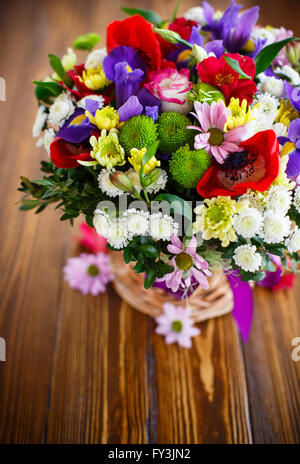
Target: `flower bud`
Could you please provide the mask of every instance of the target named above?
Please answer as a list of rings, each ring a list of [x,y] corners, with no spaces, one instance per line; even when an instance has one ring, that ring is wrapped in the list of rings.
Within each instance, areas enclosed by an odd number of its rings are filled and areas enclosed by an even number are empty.
[[[119,171],[115,171],[115,172],[110,173],[109,178],[111,182],[114,186],[120,190],[125,192],[132,193],[134,192],[134,187],[129,177],[123,172]]]
[[[204,48],[198,45],[194,44],[192,48],[192,53],[191,53],[196,63],[199,63],[208,57],[208,55]]]
[[[159,34],[162,38],[166,40],[167,42],[175,44],[181,41],[182,40],[181,37],[177,32],[166,29],[154,28],[154,32]]]
[[[300,62],[300,43],[298,42],[291,42],[293,43],[289,43],[286,48],[286,53],[287,57],[291,64],[295,66],[299,64]]]

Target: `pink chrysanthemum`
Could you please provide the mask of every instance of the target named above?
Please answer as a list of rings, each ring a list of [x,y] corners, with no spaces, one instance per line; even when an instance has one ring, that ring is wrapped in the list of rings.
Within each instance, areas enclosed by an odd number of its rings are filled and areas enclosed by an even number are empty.
[[[85,295],[88,294],[96,295],[105,292],[106,288],[106,284],[110,282],[113,278],[109,265],[109,256],[106,254],[101,252],[96,255],[84,253],[77,257],[69,258],[63,270],[65,279],[71,287],[78,290]]]
[[[165,303],[163,306],[163,313],[155,319],[158,325],[155,330],[156,334],[164,335],[166,343],[169,344],[176,342],[181,346],[186,348],[190,348],[192,344],[191,342],[191,338],[199,334],[200,330],[193,326],[193,321],[190,317],[190,308],[185,309],[180,306],[175,306],[169,303]]]
[[[243,139],[247,132],[246,125],[237,127],[225,132],[225,125],[231,113],[230,109],[225,107],[224,102],[212,102],[210,105],[206,102],[202,103],[195,101],[194,106],[196,113],[192,113],[198,120],[201,127],[195,126],[189,126],[190,129],[200,130],[201,134],[196,135],[194,143],[194,149],[204,149],[215,158],[218,163],[223,164],[226,159],[231,152],[241,151],[239,144]]]
[[[210,276],[212,275],[208,268],[208,263],[196,252],[197,242],[196,238],[194,237],[190,240],[189,245],[185,248],[183,244],[177,235],[173,234],[171,238],[171,243],[167,247],[168,251],[176,256],[173,257],[169,263],[175,270],[171,273],[167,274],[162,278],[156,281],[164,281],[167,287],[171,289],[173,292],[177,292],[179,288],[189,288],[194,283],[201,285],[206,290],[209,286],[208,281],[206,276]]]

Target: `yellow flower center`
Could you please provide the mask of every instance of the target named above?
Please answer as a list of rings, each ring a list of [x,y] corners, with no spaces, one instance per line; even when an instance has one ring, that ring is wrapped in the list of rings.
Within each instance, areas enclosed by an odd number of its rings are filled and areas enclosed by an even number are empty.
[[[87,272],[90,276],[94,277],[98,275],[99,273],[99,268],[95,265],[89,265],[88,269],[87,267]]]
[[[224,139],[224,134],[220,129],[216,128],[212,128],[208,130],[210,134],[209,141],[210,145],[215,146],[219,146],[223,143]]]
[[[183,325],[181,321],[179,320],[175,320],[174,322],[173,320],[172,326],[172,330],[179,333],[180,332],[182,331],[183,327]]]
[[[178,268],[183,271],[186,271],[190,269],[193,263],[192,257],[188,254],[183,252],[176,256],[175,261]]]

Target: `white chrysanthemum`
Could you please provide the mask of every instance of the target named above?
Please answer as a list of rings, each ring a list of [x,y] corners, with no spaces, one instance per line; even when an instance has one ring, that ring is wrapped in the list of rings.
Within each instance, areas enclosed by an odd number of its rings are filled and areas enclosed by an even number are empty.
[[[273,128],[273,124],[277,114],[277,110],[276,110],[268,115],[268,116],[261,110],[257,112],[256,119],[252,120],[247,123],[247,138],[251,137],[255,134],[262,131],[269,130]]]
[[[40,105],[38,109],[34,123],[32,130],[32,133],[33,137],[39,137],[45,124],[47,120],[48,115],[47,114],[45,111],[46,107],[44,105]]]
[[[74,111],[74,106],[71,97],[66,93],[62,93],[56,98],[50,108],[48,120],[54,126],[58,125],[62,126],[66,119],[72,115]]]
[[[144,211],[138,210],[132,208],[124,212],[123,215],[124,218],[127,222],[127,227],[128,231],[131,236],[138,235],[146,235],[148,234],[149,226],[149,213]]]
[[[275,41],[275,32],[274,34],[275,29],[267,29],[263,27],[255,27],[251,33],[251,40],[252,38],[255,42],[256,39],[267,39],[267,40],[264,46],[271,44]]]
[[[166,185],[168,177],[166,171],[165,171],[162,169],[157,169],[159,170],[159,174],[158,177],[155,182],[154,182],[145,190],[150,193],[156,193],[159,191],[164,189]]]
[[[283,123],[278,122],[278,123],[273,124],[272,128],[274,131],[277,137],[282,137],[286,136],[287,128]]]
[[[87,57],[85,64],[85,69],[87,70],[90,68],[96,68],[100,65],[101,65],[103,61],[107,54],[106,52],[106,48],[104,47],[105,48],[97,49],[93,50]]]
[[[99,109],[101,109],[104,107],[104,103],[105,101],[103,96],[99,95],[89,95],[85,97],[84,97],[80,100],[77,102],[77,106],[83,109],[86,109],[86,101],[87,99],[97,101],[99,104]]]
[[[184,14],[184,18],[188,20],[192,20],[200,24],[201,25],[205,23],[204,12],[203,8],[201,7],[194,7],[185,12]]]
[[[115,248],[118,249],[124,248],[128,243],[129,234],[128,233],[127,224],[125,220],[121,219],[113,219],[111,222],[107,235],[107,239],[109,244]]]
[[[271,118],[275,112],[275,116],[277,112],[277,108],[279,107],[279,100],[275,97],[271,95],[268,93],[264,93],[259,95],[258,95],[256,100],[252,103],[255,104],[260,103],[260,109],[262,113],[266,116]]]
[[[178,233],[178,229],[179,227],[177,223],[175,223],[173,218],[167,215],[163,215],[161,212],[153,214],[149,217],[150,221],[149,232],[152,238],[159,240],[170,240],[171,236]]]
[[[111,172],[106,169],[102,169],[98,176],[98,180],[99,188],[109,196],[111,197],[115,197],[123,194],[124,192],[115,187],[112,183],[109,178],[110,174],[116,170],[112,168]]]
[[[255,208],[250,208],[241,211],[236,215],[234,216],[233,220],[233,224],[234,228],[238,234],[245,238],[251,238],[260,233],[262,226],[263,219],[261,213]]]
[[[290,220],[288,216],[284,216],[275,212],[272,210],[265,212],[264,218],[263,233],[263,237],[266,243],[278,243],[283,242],[284,238],[288,236],[290,231]]]
[[[126,173],[135,189],[136,190],[139,192],[142,190],[141,183],[140,185],[139,173],[137,172],[132,168],[127,171],[126,172]]]
[[[273,71],[277,74],[281,76],[283,75],[289,79],[292,85],[300,85],[300,78],[299,73],[290,66],[289,65],[285,65],[281,67],[278,67]]]
[[[265,209],[265,197],[259,192],[254,192],[250,190],[249,189],[247,193],[240,196],[237,201],[240,202],[246,200],[248,200],[249,204],[249,207],[257,209],[261,214],[263,214]]]
[[[105,211],[98,209],[96,209],[94,213],[93,222],[93,224],[98,234],[103,236],[107,239],[108,232],[111,226],[111,221],[108,215]]]
[[[299,251],[300,249],[300,231],[298,227],[296,225],[295,227],[292,231],[291,235],[286,240],[286,244],[287,248],[290,253],[295,253]]]
[[[262,258],[260,254],[256,252],[256,246],[246,245],[241,245],[236,248],[234,253],[233,258],[236,264],[243,270],[247,272],[254,272],[258,271],[260,267],[262,262]]]
[[[288,190],[282,186],[278,185],[280,186],[274,186],[269,189],[267,197],[267,207],[268,209],[272,209],[274,211],[278,211],[282,214],[285,215],[287,212],[290,206],[292,199],[292,192]]]
[[[53,142],[56,135],[54,129],[52,128],[48,128],[50,129],[45,130],[42,136],[38,141],[36,145],[40,147],[40,146],[44,146],[49,156],[50,154],[50,146],[52,142]]]
[[[295,207],[299,214],[300,212],[300,187],[297,187],[295,191],[293,203]]]
[[[62,57],[61,62],[65,71],[69,71],[70,70],[76,65],[77,59],[76,52],[75,54],[74,50],[70,47],[67,48],[67,53]]]
[[[257,89],[262,93],[268,93],[278,98],[282,97],[284,90],[283,80],[275,78],[274,76],[270,76],[265,78],[262,82],[258,84]]]

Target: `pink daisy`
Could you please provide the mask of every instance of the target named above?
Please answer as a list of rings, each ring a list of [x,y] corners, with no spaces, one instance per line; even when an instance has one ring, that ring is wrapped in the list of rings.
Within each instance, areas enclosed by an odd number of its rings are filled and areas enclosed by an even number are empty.
[[[192,344],[191,342],[191,338],[199,334],[200,330],[193,326],[193,321],[190,317],[190,308],[185,309],[180,306],[175,306],[169,303],[165,303],[163,306],[163,313],[155,319],[158,325],[155,330],[156,334],[164,335],[166,343],[169,344],[176,342],[181,346],[186,348],[190,348]]]
[[[78,290],[85,295],[88,294],[96,295],[105,292],[106,288],[106,284],[110,282],[113,278],[109,265],[109,256],[102,252],[95,255],[93,254],[83,253],[77,257],[69,258],[63,270],[65,279],[71,287]]]
[[[194,142],[194,149],[204,149],[215,158],[218,163],[223,164],[226,159],[231,152],[241,151],[239,144],[247,133],[247,129],[246,125],[237,127],[225,132],[225,125],[231,113],[230,108],[226,108],[224,102],[212,102],[210,105],[206,102],[202,103],[195,101],[194,106],[196,113],[192,113],[198,120],[201,127],[195,126],[189,126],[188,128],[197,130],[201,132],[201,134],[196,135]]]
[[[195,237],[192,237],[186,249],[177,235],[173,234],[171,238],[171,243],[167,247],[168,251],[174,255],[169,264],[174,267],[174,271],[157,280],[161,282],[164,281],[167,287],[171,289],[173,292],[177,292],[179,288],[188,288],[195,283],[200,285],[206,289],[210,287],[206,276],[211,276],[212,274],[208,269],[208,262],[196,253],[197,241]]]

